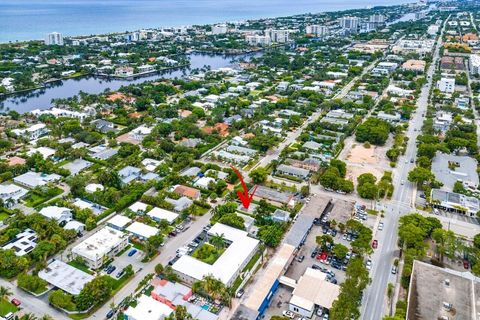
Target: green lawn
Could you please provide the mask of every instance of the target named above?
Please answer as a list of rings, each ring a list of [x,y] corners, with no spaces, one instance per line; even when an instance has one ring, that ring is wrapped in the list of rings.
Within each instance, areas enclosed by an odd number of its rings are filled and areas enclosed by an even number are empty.
[[[213,246],[213,245],[206,243],[203,244],[203,245],[193,252],[192,257],[193,257],[206,263],[212,265],[221,255],[225,250],[226,249],[218,249]]]
[[[3,299],[1,300],[0,301],[0,316],[4,316],[10,312],[14,313],[18,311],[18,308],[14,305],[9,302],[9,301]]]
[[[0,221],[2,221],[9,217],[9,216],[8,214],[4,212],[0,212]]]
[[[77,262],[78,261],[73,260],[67,263],[70,265],[76,268],[89,274],[93,274],[93,273],[85,264]]]

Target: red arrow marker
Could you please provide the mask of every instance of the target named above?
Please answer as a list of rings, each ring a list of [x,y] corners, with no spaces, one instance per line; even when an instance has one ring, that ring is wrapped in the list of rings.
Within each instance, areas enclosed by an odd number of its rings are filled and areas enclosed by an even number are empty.
[[[239,178],[243,189],[243,192],[239,191],[237,191],[237,195],[241,201],[245,209],[248,209],[251,202],[258,186],[256,185],[251,195],[249,195],[247,188],[247,187],[240,172],[235,167],[231,166],[232,169],[236,174]]]

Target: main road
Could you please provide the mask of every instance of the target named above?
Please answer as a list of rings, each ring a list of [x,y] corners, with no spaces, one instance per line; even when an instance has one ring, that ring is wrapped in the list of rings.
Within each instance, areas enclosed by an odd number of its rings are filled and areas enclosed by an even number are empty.
[[[398,165],[395,171],[394,182],[395,189],[392,200],[388,203],[384,204],[385,217],[383,221],[385,225],[383,231],[378,231],[376,238],[380,244],[372,256],[371,285],[365,290],[361,308],[361,319],[366,320],[381,320],[385,313],[386,291],[388,282],[396,283],[396,276],[391,274],[391,268],[397,249],[397,237],[399,221],[400,216],[407,214],[414,209],[416,186],[407,180],[408,172],[415,166],[410,160],[415,158],[417,150],[416,145],[416,140],[421,131],[424,115],[427,109],[429,93],[432,86],[432,81],[439,58],[439,50],[442,44],[443,26],[441,34],[438,38],[436,45],[432,62],[427,72],[427,82],[423,87],[417,102],[417,108],[412,118],[406,135],[409,139],[405,156],[399,160]]]

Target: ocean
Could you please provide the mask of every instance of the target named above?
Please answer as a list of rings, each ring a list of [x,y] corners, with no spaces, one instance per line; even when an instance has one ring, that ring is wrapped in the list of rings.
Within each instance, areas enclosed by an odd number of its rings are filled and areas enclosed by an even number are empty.
[[[286,16],[295,14],[324,12],[383,5],[390,5],[415,2],[414,0],[339,0],[335,1],[327,0],[227,0],[0,0],[0,43],[21,40],[43,39],[45,34],[56,31],[68,36],[97,34],[113,32],[131,31],[146,28],[214,23],[229,21],[237,21],[254,18]]]

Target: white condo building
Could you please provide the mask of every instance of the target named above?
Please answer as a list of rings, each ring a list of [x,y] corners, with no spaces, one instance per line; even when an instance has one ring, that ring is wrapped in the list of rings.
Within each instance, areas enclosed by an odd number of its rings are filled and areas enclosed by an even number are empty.
[[[63,45],[64,43],[62,34],[57,32],[54,32],[47,34],[45,38],[45,45]]]
[[[289,41],[289,35],[290,31],[289,30],[279,29],[266,29],[264,34],[270,38],[272,42],[277,43],[285,43]]]
[[[438,88],[441,92],[446,93],[453,93],[455,89],[455,79],[453,78],[441,78],[439,82],[438,83]]]
[[[470,71],[472,75],[480,74],[480,55],[479,55],[474,54],[470,55]]]
[[[308,34],[312,34],[318,37],[322,37],[328,35],[329,33],[329,29],[327,26],[319,25],[310,25],[306,26],[306,33]]]
[[[338,19],[339,24],[342,29],[355,33],[358,32],[360,20],[358,17],[346,16]]]
[[[92,269],[97,269],[101,267],[105,261],[114,256],[128,245],[128,235],[125,233],[107,226],[97,232],[90,237],[79,244],[72,249],[73,258],[79,257],[84,260],[87,266]]]

